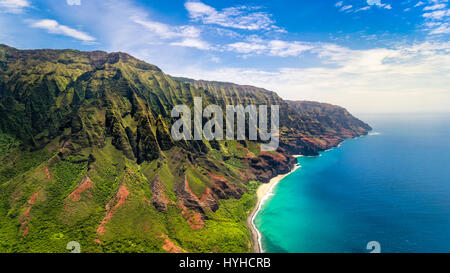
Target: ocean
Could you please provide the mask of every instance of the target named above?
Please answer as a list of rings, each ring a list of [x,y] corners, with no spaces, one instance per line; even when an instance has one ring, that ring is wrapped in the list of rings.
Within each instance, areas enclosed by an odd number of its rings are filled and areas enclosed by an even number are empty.
[[[358,117],[370,124],[374,129],[369,135],[344,141],[339,147],[322,153],[317,157],[301,157],[297,160],[302,167],[285,178],[274,188],[271,195],[262,206],[260,212],[255,218],[255,224],[262,235],[262,248],[266,253],[360,253],[370,252],[367,247],[368,243],[374,241],[379,244],[381,252],[389,253],[442,252],[450,252],[450,115],[435,114],[408,115],[359,115]]]

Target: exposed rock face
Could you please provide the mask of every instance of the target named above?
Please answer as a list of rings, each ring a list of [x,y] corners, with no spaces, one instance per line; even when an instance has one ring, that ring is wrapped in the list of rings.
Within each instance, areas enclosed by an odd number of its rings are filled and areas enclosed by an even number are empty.
[[[76,202],[80,201],[82,197],[82,194],[86,193],[90,198],[92,198],[92,194],[91,190],[94,186],[92,181],[87,175],[80,184],[68,197],[72,200]]]
[[[280,145],[283,149],[279,151],[294,155],[298,154],[309,155],[317,155],[319,151],[323,151],[336,146],[346,138],[351,138],[367,134],[373,128],[353,116],[344,108],[330,104],[306,101],[286,101],[281,99],[276,93],[264,89],[251,86],[244,86],[231,83],[206,81],[199,81],[183,78],[174,78],[199,88],[212,97],[214,102],[220,104],[225,103],[235,105],[241,104],[245,106],[250,104],[259,105],[280,105]]]
[[[312,102],[308,101],[286,101],[288,105],[297,115],[300,122],[296,123],[297,128],[303,128],[303,130],[287,130],[282,138],[282,142],[281,146],[292,154],[317,155],[318,151],[322,151],[336,146],[346,138],[352,138],[365,135],[372,129],[369,125],[354,117],[345,109],[341,107],[325,103]]]
[[[165,191],[164,185],[161,182],[158,176],[157,176],[152,180],[151,185],[152,195],[152,199],[151,201],[152,203],[158,211],[162,212],[166,212],[167,210],[167,206],[170,201],[166,196]]]
[[[172,241],[169,239],[167,235],[159,235],[158,238],[160,238],[164,239],[164,243],[162,247],[164,250],[170,253],[186,253],[187,251],[178,246]]]
[[[201,203],[202,203],[200,199],[191,189],[188,182],[187,177],[184,178],[184,183],[179,183],[179,187],[176,191],[177,195],[180,197],[180,202],[186,207],[192,210],[200,213],[204,216],[205,212],[204,208]]]
[[[233,198],[240,198],[244,192],[241,188],[237,187],[231,183],[225,178],[219,175],[218,175],[211,173],[210,174],[212,184],[211,189],[212,193],[208,191],[208,196],[213,196],[220,199]]]
[[[346,109],[338,106],[325,103],[306,101],[286,101],[290,107],[291,107],[302,116],[308,116],[316,120],[323,128],[329,128],[329,136],[336,136],[331,133],[333,131],[343,138],[350,138],[360,136],[365,134],[372,129],[369,125],[351,115]]]
[[[271,178],[272,178],[280,174],[284,174],[289,172],[292,168],[296,162],[296,159],[290,156],[277,153],[262,152],[259,157],[246,159],[252,171],[255,175],[255,179],[257,179],[263,182],[269,182]]]

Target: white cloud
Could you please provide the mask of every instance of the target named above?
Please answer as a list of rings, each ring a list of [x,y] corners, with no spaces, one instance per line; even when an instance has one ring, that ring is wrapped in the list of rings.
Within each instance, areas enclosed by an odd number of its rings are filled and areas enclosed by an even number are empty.
[[[257,43],[237,42],[235,43],[229,44],[227,47],[228,50],[246,54],[262,54],[266,52],[267,52],[268,48],[267,44]]]
[[[367,6],[356,10],[355,12],[358,12],[368,10],[370,9],[370,6]]]
[[[243,35],[233,30],[228,29],[219,27],[212,27],[209,29],[221,36],[233,38],[239,38],[245,35]]]
[[[154,21],[146,20],[138,18],[134,18],[133,21],[138,24],[145,27],[148,30],[159,36],[164,39],[167,39],[179,37],[184,37],[195,38],[200,36],[200,31],[196,27],[192,26],[184,26],[176,27],[166,24]]]
[[[273,40],[269,42],[270,55],[283,57],[292,56],[297,56],[304,52],[312,49],[313,47],[310,45],[306,43],[298,42],[288,42],[277,40]]]
[[[72,6],[75,5],[81,5],[81,0],[66,0],[67,4]]]
[[[24,9],[25,8],[30,6],[30,2],[27,0],[0,0],[0,8],[1,8],[5,9],[3,10],[4,12],[15,13],[22,13]]]
[[[230,44],[225,46],[225,50],[232,51],[248,55],[263,55],[283,57],[296,56],[300,55],[306,51],[312,50],[315,47],[309,43],[293,41],[271,40],[265,40],[258,38],[251,38],[246,42],[238,42]]]
[[[341,7],[343,5],[343,1],[340,1],[336,3],[335,6],[336,7]]]
[[[450,23],[447,22],[445,23],[440,24],[429,33],[431,34],[450,34]]]
[[[185,7],[189,13],[190,18],[194,21],[201,22],[204,24],[213,24],[225,27],[247,30],[265,30],[284,31],[275,25],[275,22],[271,19],[271,15],[265,12],[259,11],[259,8],[254,7],[242,6],[226,8],[220,11],[219,11],[214,8],[199,1],[189,1],[185,3]]]
[[[420,44],[404,45],[399,45],[393,48],[379,48],[367,50],[354,50],[332,44],[318,44],[315,52],[324,63],[333,65],[318,65],[307,68],[291,68],[287,67],[272,71],[248,68],[223,68],[215,70],[206,70],[194,67],[181,68],[170,73],[177,75],[209,80],[230,81],[242,84],[250,84],[275,91],[282,97],[288,99],[305,99],[329,102],[344,106],[355,112],[395,112],[448,111],[450,104],[450,94],[447,89],[450,84],[450,43],[425,42]]]
[[[424,12],[422,16],[425,20],[424,26],[424,30],[429,32],[430,35],[441,35],[450,33],[449,27],[450,23],[450,9],[446,9],[448,0],[429,0],[430,5],[423,8]]]
[[[170,45],[175,46],[196,48],[201,50],[205,50],[212,49],[211,45],[205,41],[200,38],[201,31],[197,28],[193,26],[172,26],[163,23],[135,18],[134,17],[133,21],[138,24],[144,27],[152,33],[157,35],[159,39],[160,38],[166,40],[177,40],[170,42]]]
[[[445,8],[447,6],[444,4],[436,4],[434,5],[425,7],[423,10],[425,11],[436,10]]]
[[[209,59],[213,62],[216,63],[220,63],[221,61],[221,59],[220,58],[216,56],[213,56]]]
[[[341,11],[345,11],[350,9],[354,6],[350,5],[346,5],[344,6],[339,10]]]
[[[96,40],[95,38],[83,32],[69,27],[64,25],[60,25],[57,21],[48,19],[44,19],[44,20],[37,21],[32,23],[31,27],[43,29],[47,30],[50,33],[54,34],[58,34],[67,36],[80,40],[87,42],[91,42]]]
[[[414,5],[414,7],[418,7],[424,5],[425,3],[421,1],[420,1]]]
[[[353,12],[355,13],[369,10],[372,6],[376,6],[380,8],[388,9],[392,9],[391,5],[389,4],[387,4],[381,3],[381,0],[366,0],[366,1],[368,5],[354,10]],[[336,5],[336,7],[340,7],[340,11],[344,11],[348,13],[353,11],[351,10],[354,7],[351,5],[343,5],[343,1],[342,3],[338,2],[341,5]]]
[[[429,21],[424,24],[424,25],[429,32],[430,35],[435,35],[450,34],[450,20],[447,20],[447,22],[433,21]]]
[[[436,20],[440,20],[444,18],[450,16],[450,9],[446,10],[441,10],[425,13],[422,15],[424,18]]]
[[[386,9],[392,9],[391,5],[389,4],[381,3],[381,0],[367,0],[367,4],[370,6],[376,5],[375,6]]]
[[[189,47],[196,48],[202,50],[206,50],[211,49],[211,46],[206,42],[202,40],[198,39],[189,38],[178,42],[173,42],[170,44],[174,46]]]

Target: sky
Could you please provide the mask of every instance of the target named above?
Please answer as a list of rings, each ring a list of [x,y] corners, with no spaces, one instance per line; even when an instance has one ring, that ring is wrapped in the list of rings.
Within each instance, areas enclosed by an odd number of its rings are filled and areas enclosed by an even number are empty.
[[[52,48],[57,49],[102,50],[110,52],[122,51],[158,66],[169,75],[253,85],[275,91],[284,99],[321,101],[340,105],[355,113],[383,113],[450,112],[450,10],[448,0],[283,0],[238,1],[230,0],[54,0],[0,0],[0,42],[20,49]]]

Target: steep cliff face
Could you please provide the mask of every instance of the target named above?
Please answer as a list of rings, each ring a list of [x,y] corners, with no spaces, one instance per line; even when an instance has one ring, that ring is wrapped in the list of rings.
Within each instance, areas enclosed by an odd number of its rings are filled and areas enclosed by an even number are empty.
[[[0,45],[0,251],[39,251],[64,252],[67,241],[80,241],[85,251],[98,252],[128,251],[135,252],[154,252],[167,251],[167,239],[178,249],[195,252],[243,252],[251,250],[251,239],[244,220],[254,203],[254,192],[257,182],[265,182],[278,174],[289,172],[295,161],[289,154],[313,154],[336,144],[344,138],[365,134],[370,127],[355,123],[354,118],[344,110],[333,106],[284,102],[276,93],[255,87],[216,82],[197,81],[167,76],[157,67],[136,59],[126,53],[83,52],[72,50],[20,50]],[[174,105],[185,104],[193,108],[193,97],[202,97],[204,106],[214,103],[223,107],[227,104],[280,104],[281,146],[277,152],[260,152],[259,143],[248,141],[173,141],[169,129],[174,120],[169,116]]]
[[[360,136],[365,134],[372,129],[370,126],[352,115],[345,109],[338,106],[325,103],[306,101],[286,101],[288,105],[294,109],[300,116],[308,116],[316,120],[324,127],[328,128],[330,133],[334,133],[344,138],[350,138]]]
[[[264,89],[251,86],[244,86],[231,83],[196,80],[181,78],[175,78],[178,80],[189,83],[198,88],[202,89],[206,93],[215,97],[216,102],[225,102],[228,104],[237,104],[276,105],[280,105],[280,133],[281,141],[280,146],[286,149],[282,150],[288,154],[317,155],[319,151],[323,151],[336,146],[346,138],[351,138],[367,134],[373,128],[353,116],[345,109],[341,107],[325,103],[302,101],[289,101],[281,99],[276,93]]]
[[[297,151],[301,154],[317,155],[317,151],[322,151],[336,146],[346,138],[352,138],[365,135],[372,129],[369,125],[354,117],[345,109],[341,107],[325,103],[305,101],[286,101],[287,105],[294,110],[298,118],[301,122],[300,129],[301,133],[295,132],[290,132],[285,135],[283,146],[288,150],[293,151]],[[298,145],[303,145],[308,150],[298,150]]]

